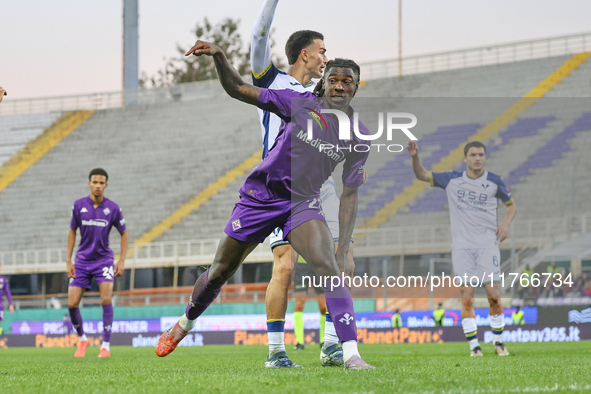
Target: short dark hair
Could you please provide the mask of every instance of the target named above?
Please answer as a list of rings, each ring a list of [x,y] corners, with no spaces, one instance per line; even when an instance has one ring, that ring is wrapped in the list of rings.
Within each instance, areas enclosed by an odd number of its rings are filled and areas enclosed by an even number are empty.
[[[301,30],[293,33],[288,39],[286,43],[285,50],[289,65],[295,64],[302,50],[307,47],[313,43],[315,39],[319,39],[324,40],[324,36],[320,33],[315,31],[307,30]]]
[[[485,155],[486,153],[486,146],[482,143],[478,141],[472,141],[468,143],[467,143],[464,148],[464,156],[467,156],[467,154],[470,148],[474,147],[477,148],[483,148],[484,150]]]
[[[361,81],[360,80],[360,68],[358,64],[352,60],[348,59],[340,58],[335,58],[337,59],[330,60],[327,64],[325,68],[325,73],[324,71],[325,76],[329,74],[330,69],[335,67],[352,69],[356,75],[357,82]]]
[[[92,170],[91,171],[89,175],[89,181],[90,181],[93,175],[98,175],[105,176],[107,182],[108,180],[108,175],[106,171],[104,169],[100,168],[96,168]]]

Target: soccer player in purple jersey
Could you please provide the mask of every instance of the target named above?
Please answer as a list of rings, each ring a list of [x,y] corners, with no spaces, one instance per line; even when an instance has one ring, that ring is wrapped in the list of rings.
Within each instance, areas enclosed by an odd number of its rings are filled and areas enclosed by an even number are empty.
[[[249,176],[240,190],[240,201],[236,204],[211,266],[196,282],[185,313],[175,325],[161,335],[155,351],[161,357],[170,354],[194,326],[197,319],[219,294],[223,285],[234,273],[250,252],[277,227],[282,228],[284,237],[308,263],[317,276],[338,278],[341,274],[350,275],[347,253],[356,218],[359,186],[363,183],[363,167],[369,154],[369,145],[355,134],[348,139],[339,139],[340,118],[324,116],[325,128],[312,124],[316,139],[310,141],[304,131],[313,111],[319,112],[326,108],[344,112],[351,123],[353,111],[349,104],[359,85],[359,67],[351,60],[337,59],[327,64],[324,76],[324,104],[317,100],[313,93],[259,88],[245,83],[218,46],[200,40],[185,55],[212,55],[223,88],[232,97],[279,115],[283,120],[277,140],[266,158]],[[344,367],[352,369],[373,369],[360,357],[357,346],[357,334],[352,296],[344,281],[328,282],[324,286],[327,308],[334,321],[336,331],[343,348]],[[335,255],[333,238],[323,216],[320,201],[320,188],[340,162],[344,162],[343,171],[343,193],[340,200],[339,219],[340,241]],[[370,132],[360,122],[359,132],[366,135]],[[354,150],[353,145],[363,147]],[[319,140],[323,148],[318,148]]]
[[[9,287],[9,283],[7,278],[1,275],[0,276],[0,335],[2,335],[3,331],[1,324],[4,317],[4,311],[3,296],[6,296],[9,306],[9,310],[11,314],[14,313],[14,308],[12,300],[12,296]]]
[[[111,301],[113,289],[114,277],[122,275],[128,246],[128,235],[124,218],[120,207],[114,202],[104,197],[104,191],[107,186],[108,176],[107,172],[100,168],[92,170],[89,175],[90,196],[77,200],[73,205],[71,222],[67,246],[67,274],[70,279],[68,295],[68,304],[71,321],[80,339],[75,357],[84,357],[88,341],[83,329],[83,321],[78,307],[84,291],[91,289],[91,282],[94,277],[98,283],[103,311],[103,342],[98,357],[110,357],[110,339],[113,320],[113,309]],[[109,233],[114,225],[121,235],[121,252],[118,262],[114,265],[114,253],[109,247]],[[76,257],[76,263],[73,265],[71,258],[75,243],[76,231],[79,227],[81,238]]]

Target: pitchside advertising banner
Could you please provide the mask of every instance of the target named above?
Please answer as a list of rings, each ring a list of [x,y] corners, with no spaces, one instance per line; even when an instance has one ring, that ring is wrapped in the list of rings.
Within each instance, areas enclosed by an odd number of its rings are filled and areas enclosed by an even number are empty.
[[[193,331],[198,332],[233,331],[265,331],[267,317],[263,314],[252,314],[248,315],[226,315],[200,316]],[[112,333],[159,333],[165,331],[176,323],[178,316],[171,316],[158,319],[144,319],[114,320],[112,329]],[[58,320],[53,321],[12,321],[12,333],[21,335],[38,334],[63,334],[74,333],[71,327]],[[387,328],[391,327],[391,319],[394,312],[361,312],[356,314],[357,327],[361,329]],[[412,328],[435,327],[431,311],[403,311],[401,315],[403,326]],[[444,326],[461,326],[461,310],[447,310],[445,313]],[[319,329],[319,313],[303,313],[304,329],[315,330]],[[88,334],[101,334],[103,330],[103,323],[99,320],[84,321],[84,331]],[[477,324],[481,326],[490,326],[489,309],[475,309]],[[525,324],[538,324],[538,313],[535,307],[527,308],[523,308]],[[293,314],[286,314],[285,330],[293,330]],[[506,309],[505,314],[505,325],[511,325],[513,309]],[[561,322],[567,322],[565,317]]]
[[[358,339],[360,344],[401,344],[405,343],[418,344],[454,342],[466,341],[461,327],[421,328],[403,328],[366,329],[358,328]],[[575,342],[591,339],[591,324],[552,326],[536,325],[506,326],[502,339],[504,343],[527,342]],[[207,345],[267,345],[267,331],[237,331],[191,332],[178,346],[195,347]],[[78,340],[77,334],[57,335],[36,334],[38,335],[18,335],[0,336],[0,348],[17,347],[41,347],[45,348],[62,347],[75,347]],[[122,333],[111,336],[111,344],[116,346],[155,347],[160,334],[140,334]],[[488,343],[492,342],[493,336],[490,328],[481,328],[478,333],[479,340]],[[317,344],[317,330],[305,330],[305,336],[308,344]],[[102,335],[87,335],[91,347],[100,347],[102,339]],[[285,337],[286,344],[295,344],[295,337],[292,332],[286,332]]]

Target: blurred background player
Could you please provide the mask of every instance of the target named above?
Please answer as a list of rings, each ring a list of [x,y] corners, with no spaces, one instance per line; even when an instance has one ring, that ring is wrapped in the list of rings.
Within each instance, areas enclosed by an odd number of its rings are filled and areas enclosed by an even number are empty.
[[[1,103],[3,99],[7,94],[6,90],[1,86],[0,87],[0,101]]]
[[[278,90],[289,89],[299,92],[313,92],[317,84],[311,78],[321,78],[328,59],[325,55],[324,36],[320,33],[308,30],[299,31],[292,34],[286,43],[285,50],[289,66],[287,73],[278,69],[272,62],[270,40],[269,36],[278,0],[266,0],[263,5],[256,19],[252,34],[250,59],[253,76],[253,86]],[[284,327],[289,287],[291,282],[293,265],[292,248],[284,238],[281,229],[276,229],[269,238],[274,260],[272,278],[267,288],[266,299],[267,323],[269,350],[266,365],[270,367],[290,367],[294,365],[285,353],[284,334]],[[322,187],[321,192],[322,207],[325,214],[325,218],[337,247],[339,230],[338,219],[339,200],[336,194],[336,186],[333,178],[329,177]],[[258,108],[263,142],[263,160],[267,155],[269,150],[273,147],[282,121],[276,114]],[[342,352],[339,346],[330,347],[337,336],[331,317],[325,316],[325,338],[321,341],[327,345],[321,349],[321,360],[326,365],[342,365]],[[351,241],[348,257],[351,272],[354,272],[353,246]]]
[[[516,311],[512,314],[512,321],[514,325],[524,325],[525,323],[524,317],[524,313],[521,309],[521,307],[517,307]]]
[[[445,310],[442,305],[442,303],[439,303],[437,308],[433,313],[433,319],[435,323],[435,326],[443,326],[445,311]]]
[[[83,321],[78,307],[84,291],[91,289],[91,282],[94,277],[98,284],[103,312],[103,342],[98,357],[110,357],[110,339],[113,320],[113,309],[111,301],[114,281],[114,277],[122,275],[128,246],[128,235],[124,218],[120,207],[114,202],[104,197],[104,191],[107,186],[108,176],[107,172],[100,168],[92,170],[89,175],[90,196],[78,200],[73,204],[71,222],[67,245],[67,274],[70,279],[68,294],[68,304],[71,321],[80,339],[75,357],[84,357],[88,341],[83,329]],[[114,253],[109,247],[109,233],[114,225],[121,235],[121,252],[118,262],[114,265]],[[71,260],[78,227],[80,230],[81,238],[74,265]]]
[[[9,287],[9,283],[7,278],[1,275],[0,276],[0,336],[3,333],[3,329],[1,325],[4,317],[4,306],[3,297],[5,296],[8,302],[9,306],[9,310],[11,314],[14,313],[14,308],[12,300],[12,296]],[[1,272],[1,265],[0,270]]]
[[[398,328],[402,327],[402,321],[400,313],[400,309],[397,309],[393,315],[392,316],[391,320],[392,324],[392,328]]]
[[[349,242],[340,242],[335,253],[333,239],[319,203],[320,189],[338,164],[327,154],[310,145],[307,140],[296,137],[296,129],[301,130],[307,122],[309,107],[301,107],[292,112],[292,99],[306,99],[306,104],[320,111],[324,107],[344,111],[351,116],[353,112],[349,105],[359,86],[360,68],[353,60],[337,59],[328,63],[323,77],[326,89],[322,104],[313,93],[259,88],[245,83],[218,46],[198,40],[185,55],[212,56],[223,88],[233,98],[279,114],[283,120],[278,138],[268,157],[249,175],[240,190],[240,202],[236,203],[230,221],[226,226],[211,267],[198,278],[185,313],[175,325],[161,335],[156,348],[156,354],[162,357],[171,353],[194,326],[197,319],[216,298],[225,282],[231,277],[250,253],[277,227],[281,227],[294,249],[303,255],[318,276],[350,275],[348,256]],[[352,236],[358,207],[358,189],[363,182],[363,168],[370,150],[354,151],[352,145],[367,144],[356,136],[349,140],[339,140],[338,132],[339,124],[336,118],[328,117],[329,128],[323,135],[327,143],[345,153],[343,175],[343,191],[339,208],[339,231],[347,241]],[[374,369],[361,358],[358,351],[354,308],[351,293],[344,283],[334,286],[329,283],[324,288],[328,310],[335,319],[335,328],[343,347],[343,364],[346,369]],[[360,124],[362,134],[370,134],[365,126]],[[299,182],[291,182],[294,176]]]
[[[467,277],[469,281],[471,277],[485,278],[484,286],[489,301],[491,326],[496,355],[505,356],[510,355],[502,342],[502,334],[504,327],[504,317],[498,280],[500,273],[500,250],[498,244],[507,238],[509,226],[516,213],[516,206],[507,187],[501,177],[484,170],[486,158],[486,148],[481,142],[473,141],[466,144],[464,148],[464,161],[468,169],[462,172],[454,171],[439,173],[428,172],[421,163],[416,142],[410,141],[407,148],[412,158],[413,169],[417,179],[428,182],[433,186],[441,187],[446,191],[450,213],[452,240],[452,264],[456,276]],[[460,289],[462,308],[462,325],[471,350],[471,356],[483,356],[477,337],[477,328],[474,310],[474,298],[475,288],[464,282]],[[504,220],[498,226],[498,198],[508,207]],[[495,284],[491,284],[491,273]]]
[[[325,335],[324,334],[327,310],[322,286],[314,286],[313,278],[315,277],[314,273],[302,256],[298,256],[294,277],[294,291],[295,295],[294,316],[294,332],[297,343],[293,350],[303,350],[305,343],[303,314],[307,300],[308,284],[310,280],[317,298],[320,315],[319,328],[319,340],[322,348]],[[338,343],[338,336],[335,341]]]

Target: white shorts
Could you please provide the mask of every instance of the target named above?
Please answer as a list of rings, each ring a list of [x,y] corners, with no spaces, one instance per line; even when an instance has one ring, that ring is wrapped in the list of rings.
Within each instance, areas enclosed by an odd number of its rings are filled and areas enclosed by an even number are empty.
[[[489,284],[492,282],[498,282],[500,278],[500,251],[498,247],[474,249],[452,249],[452,263],[455,276],[462,277],[462,283],[466,286],[477,286]]]
[[[325,219],[335,243],[339,241],[339,227],[338,216],[340,201],[336,194],[336,185],[333,178],[329,177],[322,186],[320,192],[321,204]],[[269,237],[271,249],[277,246],[281,245],[290,244],[284,238],[282,230],[277,227]],[[353,237],[350,241],[353,242]]]

